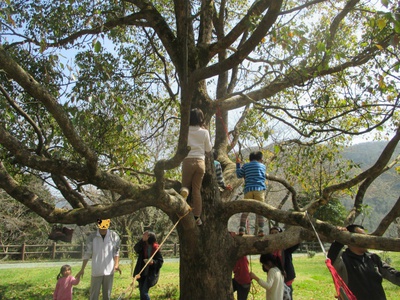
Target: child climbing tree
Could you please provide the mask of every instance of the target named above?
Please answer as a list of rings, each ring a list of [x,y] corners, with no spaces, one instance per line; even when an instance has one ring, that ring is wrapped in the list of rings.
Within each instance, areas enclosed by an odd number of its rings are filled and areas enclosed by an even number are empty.
[[[397,19],[392,17],[397,11],[397,2],[387,1],[383,5],[352,0],[324,1],[300,1],[200,2],[182,1],[168,2],[123,0],[119,1],[50,1],[30,0],[26,1],[4,1],[0,4],[1,32],[0,57],[0,187],[11,197],[50,223],[86,225],[104,219],[128,216],[145,207],[155,207],[169,217],[171,225],[188,212],[176,228],[180,246],[180,299],[233,299],[231,273],[237,258],[289,247],[314,236],[304,213],[305,208],[296,201],[303,188],[294,178],[305,172],[315,172],[316,168],[305,169],[303,161],[314,161],[312,154],[297,157],[297,168],[290,169],[290,178],[279,172],[268,174],[268,180],[277,184],[288,198],[289,204],[280,209],[274,204],[280,200],[271,198],[271,202],[244,200],[231,201],[242,185],[242,181],[235,179],[233,150],[241,140],[243,148],[250,149],[264,140],[277,155],[290,152],[294,144],[310,148],[322,142],[333,150],[325,159],[334,159],[335,150],[355,137],[375,136],[389,141],[373,164],[335,180],[323,182],[306,205],[311,216],[334,197],[356,191],[353,210],[348,214],[348,222],[353,222],[363,204],[365,193],[378,176],[397,165],[391,159],[400,137],[398,121],[399,102],[397,77],[391,75],[397,62]],[[204,225],[197,226],[190,206],[179,193],[181,186],[180,167],[188,152],[189,115],[192,108],[201,109],[226,180],[234,189],[221,195],[217,186],[212,161],[206,158],[206,168],[200,191],[203,204],[201,216]],[[276,237],[231,237],[227,231],[230,218],[242,212],[251,212],[293,227]],[[24,180],[24,174],[32,174],[66,201],[61,209]],[[369,236],[356,239],[356,243],[387,250],[399,249],[399,240]],[[315,229],[326,237],[348,243],[350,237],[327,222],[319,220]],[[379,227],[384,233],[396,216],[397,196],[389,201],[394,212],[389,211]],[[111,193],[112,202],[105,201],[104,193]],[[218,107],[221,117],[215,118]]]

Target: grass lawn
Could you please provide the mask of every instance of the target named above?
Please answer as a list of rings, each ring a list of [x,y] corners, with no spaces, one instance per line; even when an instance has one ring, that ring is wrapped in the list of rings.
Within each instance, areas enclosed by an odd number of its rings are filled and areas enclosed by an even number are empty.
[[[43,266],[39,263],[37,268],[22,268],[0,269],[0,299],[9,300],[51,300],[53,291],[56,283],[56,277],[62,264],[71,264],[73,273],[76,274],[80,268],[80,261],[68,262],[63,261],[56,267]],[[334,299],[335,292],[331,276],[324,262],[324,256],[319,254],[309,259],[306,255],[300,255],[294,254],[294,261],[297,277],[294,283],[294,299],[299,300],[317,300]],[[159,283],[149,291],[152,299],[178,299],[179,295],[178,283],[179,279],[178,272],[180,263],[172,261],[166,261],[161,271],[161,275]],[[122,265],[123,271],[122,275],[117,274],[114,280],[113,299],[117,299],[119,295],[127,289],[131,282],[130,264],[127,262]],[[74,288],[74,300],[84,300],[88,299],[88,292],[90,281],[90,266],[88,265],[83,279],[79,285]],[[395,300],[400,299],[400,288],[384,280],[384,286],[388,300]],[[251,293],[248,298],[250,300],[265,300],[265,290],[260,287],[256,282],[252,286]],[[252,271],[262,278],[266,277],[265,276],[258,261],[258,256],[252,256],[251,261]],[[400,253],[384,253],[381,257],[390,257],[391,261],[391,265],[400,270]],[[134,289],[131,299],[139,299],[138,289]]]

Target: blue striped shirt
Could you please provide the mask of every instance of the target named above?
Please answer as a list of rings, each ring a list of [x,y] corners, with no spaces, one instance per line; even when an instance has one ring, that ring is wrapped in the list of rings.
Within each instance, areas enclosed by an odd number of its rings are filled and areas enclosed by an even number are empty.
[[[259,191],[266,190],[266,186],[265,182],[266,178],[266,169],[265,165],[259,162],[254,160],[247,163],[240,167],[240,163],[237,163],[236,174],[238,178],[245,178],[245,184],[244,193],[252,191]]]

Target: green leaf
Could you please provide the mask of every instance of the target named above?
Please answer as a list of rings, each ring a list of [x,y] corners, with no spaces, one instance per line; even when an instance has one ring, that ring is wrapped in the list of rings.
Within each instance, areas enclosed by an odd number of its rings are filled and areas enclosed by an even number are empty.
[[[280,146],[279,145],[275,145],[274,148],[274,150],[275,154],[279,154],[280,152]]]
[[[98,53],[101,51],[102,46],[100,42],[98,41],[97,41],[94,46],[94,50],[97,54]]]
[[[320,42],[317,43],[317,47],[318,51],[322,52],[326,50],[326,48],[325,43],[324,43],[320,41]]]
[[[387,0],[381,0],[381,4],[387,8],[389,5],[389,1]]]
[[[395,24],[395,31],[396,33],[400,33],[400,22],[396,21]]]
[[[400,167],[397,167],[395,168],[396,172],[400,174]]]
[[[380,30],[381,30],[386,27],[387,21],[387,20],[382,18],[377,20],[377,25]]]

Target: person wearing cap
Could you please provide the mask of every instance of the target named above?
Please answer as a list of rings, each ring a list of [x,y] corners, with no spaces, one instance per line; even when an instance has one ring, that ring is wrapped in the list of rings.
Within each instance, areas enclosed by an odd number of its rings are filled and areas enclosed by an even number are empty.
[[[102,300],[110,300],[111,296],[114,276],[115,271],[122,272],[119,268],[119,260],[120,238],[118,234],[114,231],[109,229],[110,223],[109,219],[104,220],[98,219],[97,225],[98,229],[94,232],[88,235],[86,241],[85,248],[81,270],[78,272],[77,277],[84,276],[84,270],[90,258],[92,258],[92,268],[89,300],[98,300],[100,295],[100,290],[102,290]]]
[[[400,285],[400,271],[396,270],[381,260],[381,258],[376,254],[368,252],[367,248],[349,245],[346,250],[343,251],[344,244],[334,240],[328,252],[328,256],[339,275],[347,285],[357,300],[386,300],[386,296],[382,285],[383,277],[394,284]],[[342,231],[347,231],[351,233],[365,234],[364,226],[353,224],[346,227],[337,227]]]

